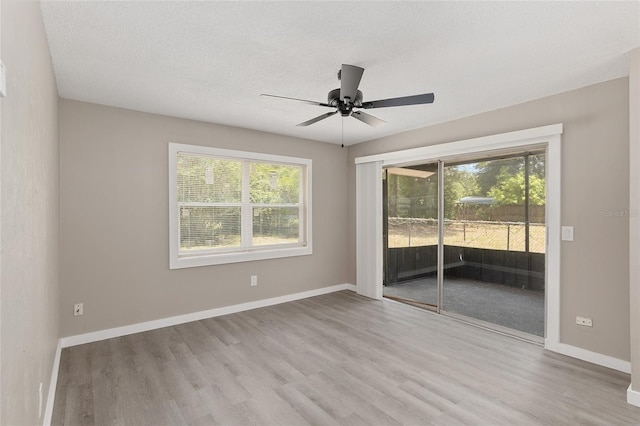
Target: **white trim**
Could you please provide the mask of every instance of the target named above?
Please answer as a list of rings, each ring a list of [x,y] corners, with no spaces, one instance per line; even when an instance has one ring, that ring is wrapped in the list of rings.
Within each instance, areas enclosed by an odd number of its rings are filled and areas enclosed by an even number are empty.
[[[382,161],[383,165],[398,164],[426,159],[434,161],[462,155],[503,150],[509,148],[534,145],[547,142],[549,138],[563,133],[563,124],[554,124],[546,126],[499,134],[427,146],[404,150],[355,158],[355,164]]]
[[[546,203],[545,212],[547,233],[546,238],[545,277],[545,348],[549,344],[560,344],[560,313],[561,307],[560,303],[561,295],[560,283],[561,269],[561,141],[560,134],[548,138],[545,163],[546,175]]]
[[[631,363],[623,360],[606,355],[584,349],[563,343],[558,343],[553,345],[549,345],[549,342],[545,341],[545,349],[575,358],[598,365],[625,373],[630,374],[631,370]]]
[[[244,252],[218,253],[214,254],[189,257],[180,257],[171,259],[170,269],[179,269],[193,267],[208,266],[233,263],[280,258],[296,256],[311,255],[313,250],[309,241],[306,246],[290,247],[284,247],[272,246],[268,250],[266,246],[253,248]]]
[[[636,406],[640,407],[640,392],[632,389],[632,384],[630,384],[627,391],[627,403]]]
[[[169,228],[169,269],[176,269],[279,258],[308,255],[312,255],[312,159],[241,151],[175,143],[168,143]],[[179,255],[179,226],[176,177],[177,173],[177,153],[187,153],[191,154],[242,160],[246,160],[298,166],[306,169],[306,173],[302,173],[300,186],[306,185],[306,190],[299,192],[307,206],[299,206],[300,216],[304,216],[299,221],[301,229],[300,237],[304,240],[295,247],[287,246],[272,246],[250,247],[251,237],[250,233],[243,233],[242,238],[243,247],[233,251],[210,252],[204,255]],[[243,196],[242,203],[233,203],[242,206],[242,217],[243,229],[247,221],[251,221],[251,210],[247,209],[249,202],[248,188],[249,182],[247,178],[249,171],[246,165],[243,165]]]
[[[251,247],[253,239],[253,226],[251,226],[253,222],[253,210],[250,201],[250,185],[251,173],[249,163],[242,160],[241,167],[241,247]]]
[[[312,160],[304,158],[289,156],[268,154],[264,153],[225,149],[205,146],[175,143],[172,142],[168,144],[173,148],[172,152],[176,153],[181,152],[188,154],[196,154],[217,157],[225,157],[231,159],[236,159],[240,158],[272,163],[277,163],[287,165],[301,163],[306,164]]]
[[[281,296],[202,311],[145,322],[88,333],[60,338],[61,344],[63,348],[84,344],[161,328],[200,320],[279,304],[344,290],[348,290],[355,291],[355,285],[346,283],[337,285]]]
[[[364,296],[379,300],[383,297],[382,287],[383,283],[383,276],[382,199],[382,166],[380,161],[375,163],[364,163],[356,165],[356,243],[357,293]]]
[[[45,410],[43,420],[43,426],[50,426],[52,419],[55,397],[57,386],[57,381],[59,372],[60,360],[61,358],[62,342],[59,338],[57,346],[53,364]]]

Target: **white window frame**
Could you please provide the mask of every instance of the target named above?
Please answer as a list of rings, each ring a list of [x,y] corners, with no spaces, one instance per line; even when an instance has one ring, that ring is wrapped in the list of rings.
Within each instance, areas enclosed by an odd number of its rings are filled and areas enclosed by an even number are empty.
[[[233,263],[306,255],[312,255],[312,159],[249,152],[175,143],[169,143],[168,151],[169,175],[169,237],[170,269],[175,269]],[[300,181],[300,191],[302,195],[300,229],[300,234],[303,238],[303,242],[298,244],[291,244],[256,246],[246,247],[250,243],[251,235],[242,234],[243,247],[230,252],[219,250],[196,251],[188,255],[180,254],[179,248],[180,236],[179,238],[180,226],[178,214],[177,185],[177,158],[179,153],[184,153],[216,157],[222,157],[234,160],[244,160],[264,162],[279,164],[303,166],[306,172],[302,174]],[[248,203],[249,191],[248,167],[243,173],[242,204]],[[243,216],[249,214],[251,209],[242,208]]]

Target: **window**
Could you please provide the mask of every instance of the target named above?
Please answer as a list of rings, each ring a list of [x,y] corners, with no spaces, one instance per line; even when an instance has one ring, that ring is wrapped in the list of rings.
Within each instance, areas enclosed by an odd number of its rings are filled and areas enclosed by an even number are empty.
[[[170,143],[169,148],[170,227],[170,265],[172,269],[311,254],[311,160],[299,158],[262,154]]]

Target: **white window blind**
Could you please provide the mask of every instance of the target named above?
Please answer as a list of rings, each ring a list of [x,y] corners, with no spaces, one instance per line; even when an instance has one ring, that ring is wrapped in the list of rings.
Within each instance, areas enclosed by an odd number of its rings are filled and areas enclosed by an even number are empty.
[[[304,254],[310,254],[310,160],[174,144],[170,144],[170,185],[173,211],[170,215],[172,238],[171,267],[196,266]]]
[[[232,248],[241,246],[241,212],[242,202],[241,169],[242,165],[241,161],[215,158],[195,155],[188,153],[179,153],[177,158],[178,164],[177,168],[178,214],[180,226],[180,252],[185,252],[221,248]]]

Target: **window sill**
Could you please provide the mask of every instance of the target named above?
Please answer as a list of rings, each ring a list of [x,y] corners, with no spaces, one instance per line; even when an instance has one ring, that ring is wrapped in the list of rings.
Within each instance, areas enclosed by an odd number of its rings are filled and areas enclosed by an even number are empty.
[[[308,255],[312,254],[312,247],[308,245],[304,247],[291,247],[279,249],[260,250],[244,252],[209,254],[187,256],[172,256],[170,260],[170,269],[180,269],[185,268],[207,266],[272,259]]]

